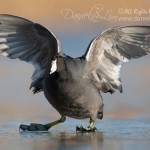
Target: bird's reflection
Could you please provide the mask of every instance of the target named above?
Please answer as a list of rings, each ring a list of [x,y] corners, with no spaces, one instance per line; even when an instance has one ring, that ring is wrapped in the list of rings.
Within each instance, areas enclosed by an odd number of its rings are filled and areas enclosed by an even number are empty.
[[[34,141],[30,146],[33,148],[31,149],[37,149],[35,150],[42,149],[46,150],[53,149],[63,150],[70,149],[68,150],[73,149],[80,150],[84,148],[85,149],[93,149],[95,150],[101,148],[103,145],[103,134],[102,132],[86,133],[77,133],[71,132],[73,133],[66,132],[62,132],[58,133],[50,132],[45,133],[39,132],[22,132],[20,133],[24,138],[25,136],[25,139],[30,137],[35,140]],[[39,142],[36,142],[37,141]]]
[[[85,147],[83,148],[91,146],[90,147],[93,149],[99,149],[100,146],[101,148],[103,141],[103,133],[99,132],[93,132],[95,133],[90,132],[92,133],[78,133],[74,134],[73,132],[73,134],[65,133],[60,133],[59,139],[60,138],[58,141],[58,148],[59,150],[62,149],[60,150],[66,149],[66,146],[69,150],[69,146],[71,148],[73,147],[77,149],[78,150],[83,149],[81,148]],[[101,143],[101,147],[100,145]]]

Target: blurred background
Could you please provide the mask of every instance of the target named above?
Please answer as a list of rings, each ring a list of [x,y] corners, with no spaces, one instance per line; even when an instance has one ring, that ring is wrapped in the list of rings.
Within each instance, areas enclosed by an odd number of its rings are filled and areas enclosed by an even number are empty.
[[[137,0],[131,3],[130,0],[78,0],[74,1],[70,0],[0,0],[0,14],[10,14],[23,17],[43,25],[48,28],[59,38],[64,52],[72,57],[78,57],[85,53],[87,46],[94,37],[106,29],[114,26],[139,25],[150,25],[150,1],[146,0]],[[29,88],[33,71],[33,66],[24,62],[17,60],[11,60],[0,55],[0,123],[18,119],[23,121],[28,120],[39,120],[40,118],[48,121],[59,117],[59,114],[49,105],[42,92],[34,96]],[[103,94],[104,104],[105,104],[104,113],[104,118],[115,118],[120,119],[129,118],[135,116],[150,115],[150,56],[146,56],[138,60],[134,60],[123,65],[121,72],[121,76],[123,87],[123,93],[121,94],[118,92],[112,95],[110,94]]]

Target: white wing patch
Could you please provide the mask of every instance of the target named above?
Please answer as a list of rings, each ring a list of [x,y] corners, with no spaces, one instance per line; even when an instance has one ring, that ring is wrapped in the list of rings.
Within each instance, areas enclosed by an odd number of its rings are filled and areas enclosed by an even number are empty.
[[[6,52],[2,52],[1,54],[6,57],[10,55]]]
[[[121,93],[122,91],[122,87],[121,83],[120,74],[121,65],[123,62],[127,62],[131,59],[136,59],[146,55],[150,53],[150,26],[128,26],[124,27],[119,27],[108,29],[103,32],[91,41],[91,43],[88,48],[88,49],[85,54],[85,55],[87,62],[86,68],[87,72],[87,77],[92,79],[97,87],[99,89],[104,92],[108,92],[113,93],[117,88]]]
[[[96,40],[98,39],[96,38],[100,36],[97,36],[92,42],[90,45],[89,50],[86,56],[86,60],[89,61],[90,60],[91,52],[92,54],[93,45],[94,45]],[[90,50],[91,50],[91,51],[90,52]]]
[[[109,90],[109,86],[113,89],[121,86],[120,77],[120,71],[122,63],[125,62],[129,61],[128,59],[121,55],[118,51],[115,46],[115,43],[112,39],[112,42],[109,38],[101,41],[98,42],[100,43],[94,43],[101,39],[98,37],[94,39],[90,46],[89,51],[90,51],[87,55],[86,57],[87,61],[90,61],[91,57],[91,55],[95,55],[95,59],[97,56],[98,62],[94,62],[100,67],[98,67],[100,71],[103,74],[100,74],[95,71],[97,70],[93,70],[92,73],[93,77],[95,78],[96,82],[100,84],[104,83],[107,89],[108,88]],[[106,57],[104,53],[106,53],[115,58],[118,59],[118,63],[116,64],[112,63],[109,57],[110,56]],[[97,49],[97,51],[92,51],[92,49]],[[98,74],[101,76],[101,80],[98,75]]]
[[[51,69],[50,74],[54,73],[57,69],[57,60],[53,60],[55,61],[52,61],[52,65]]]
[[[0,43],[6,43],[7,42],[6,38],[0,38]]]
[[[5,44],[0,44],[0,50],[8,49],[9,47]]]
[[[5,44],[0,44],[0,50],[4,50],[10,48]],[[5,51],[1,51],[1,53],[2,55],[7,57],[8,56],[10,55]],[[3,38],[2,40],[0,37],[0,43],[6,40]]]

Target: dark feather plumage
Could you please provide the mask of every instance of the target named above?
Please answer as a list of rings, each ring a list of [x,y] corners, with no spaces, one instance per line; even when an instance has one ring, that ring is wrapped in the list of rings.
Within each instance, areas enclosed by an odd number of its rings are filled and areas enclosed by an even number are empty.
[[[7,55],[9,58],[14,59],[19,58],[19,59],[30,63],[34,65],[35,70],[32,77],[32,82],[30,88],[34,88],[33,91],[34,93],[39,92],[43,90],[43,81],[45,74],[50,73],[51,61],[54,56],[55,55],[60,52],[60,46],[58,42],[58,39],[47,29],[41,25],[36,23],[34,23],[26,19],[14,16],[8,15],[0,15],[0,48],[1,52],[3,55]]]

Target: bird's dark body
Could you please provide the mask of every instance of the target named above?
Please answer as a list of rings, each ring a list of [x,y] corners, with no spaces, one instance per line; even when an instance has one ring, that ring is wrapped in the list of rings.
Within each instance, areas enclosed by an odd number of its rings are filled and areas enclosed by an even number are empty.
[[[102,113],[103,104],[102,103],[102,99],[99,92],[97,88],[93,83],[92,81],[83,77],[83,70],[81,74],[80,69],[76,69],[80,64],[80,68],[84,67],[84,61],[79,58],[75,59],[69,59],[61,58],[64,63],[62,63],[63,67],[64,69],[59,70],[50,75],[50,74],[45,77],[44,84],[44,92],[47,99],[51,104],[61,115],[79,119],[88,118],[92,118],[90,119],[95,120],[97,118],[99,113]],[[75,78],[77,74],[78,78]]]

